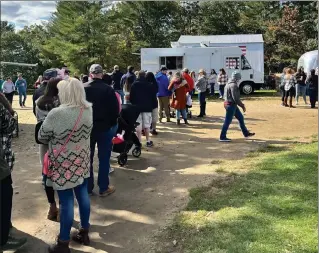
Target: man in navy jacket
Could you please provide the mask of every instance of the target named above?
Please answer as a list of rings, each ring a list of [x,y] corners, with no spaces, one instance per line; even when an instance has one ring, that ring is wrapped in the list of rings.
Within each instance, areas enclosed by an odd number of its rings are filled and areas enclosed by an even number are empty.
[[[93,80],[90,82],[85,84],[86,99],[93,104],[93,127],[91,135],[91,140],[90,175],[88,186],[88,191],[91,195],[94,187],[94,182],[93,163],[96,143],[97,144],[98,150],[99,166],[98,179],[97,183],[99,187],[99,193],[101,197],[114,193],[116,187],[109,185],[110,158],[112,149],[112,140],[116,133],[117,129],[117,120],[119,116],[119,104],[113,88],[106,84],[103,80],[103,68],[98,64],[93,64],[90,68],[90,76]]]

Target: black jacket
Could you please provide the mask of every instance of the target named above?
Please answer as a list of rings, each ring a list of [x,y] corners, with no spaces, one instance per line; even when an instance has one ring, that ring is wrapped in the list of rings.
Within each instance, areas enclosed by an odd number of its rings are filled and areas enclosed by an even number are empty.
[[[109,129],[117,124],[117,120],[119,116],[119,104],[115,92],[112,87],[108,86],[102,79],[93,79],[93,81],[85,84],[86,99],[93,104],[93,127],[92,132],[96,131],[99,132],[104,132],[109,130]]]
[[[151,112],[154,108],[154,101],[153,94],[155,94],[155,97],[157,92],[155,86],[148,82],[147,82],[145,78],[141,78],[136,80],[133,84],[131,88],[130,96],[130,100],[131,104],[138,106],[140,112]]]
[[[113,86],[114,90],[123,90],[123,86],[121,84],[121,79],[123,75],[124,74],[119,71],[114,71],[111,76],[112,80],[112,84],[115,86]]]
[[[37,99],[44,95],[44,92],[47,86],[47,82],[43,82],[40,87],[39,89],[36,89],[33,95],[33,112],[35,116],[36,114],[35,110],[36,108],[36,103]]]
[[[158,83],[156,82],[152,82],[151,85],[152,85],[152,89],[153,93],[149,95],[153,96],[152,97],[153,105],[153,109],[158,108],[158,102],[157,98],[158,88]]]

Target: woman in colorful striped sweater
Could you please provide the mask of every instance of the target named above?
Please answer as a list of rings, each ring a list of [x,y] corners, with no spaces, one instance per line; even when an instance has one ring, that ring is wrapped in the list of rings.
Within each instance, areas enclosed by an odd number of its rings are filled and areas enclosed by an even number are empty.
[[[40,141],[49,145],[49,156],[50,163],[47,175],[48,178],[46,184],[53,187],[57,191],[60,202],[60,231],[57,243],[49,248],[49,253],[70,253],[69,249],[70,233],[73,222],[74,214],[74,193],[80,209],[80,220],[81,227],[77,235],[72,238],[76,242],[86,245],[90,243],[88,234],[89,230],[90,202],[87,190],[87,185],[90,174],[89,170],[90,158],[90,136],[93,122],[92,117],[92,106],[85,98],[85,93],[84,88],[81,82],[74,78],[69,78],[58,83],[59,97],[61,105],[57,108],[52,109],[47,116],[40,129],[38,136]]]

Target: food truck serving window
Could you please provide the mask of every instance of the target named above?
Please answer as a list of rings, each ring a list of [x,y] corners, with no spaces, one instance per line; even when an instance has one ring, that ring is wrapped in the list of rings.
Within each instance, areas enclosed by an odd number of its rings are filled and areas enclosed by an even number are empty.
[[[239,57],[226,57],[226,61],[225,65],[227,69],[239,69],[240,66]]]
[[[160,57],[160,66],[165,66],[170,70],[174,70],[183,69],[183,57],[181,56],[168,56],[166,57]]]

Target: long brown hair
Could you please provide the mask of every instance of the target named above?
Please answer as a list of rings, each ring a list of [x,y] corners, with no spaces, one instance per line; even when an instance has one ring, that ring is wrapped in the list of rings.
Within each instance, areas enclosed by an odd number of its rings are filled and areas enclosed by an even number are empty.
[[[287,68],[286,73],[287,78],[291,78],[292,74],[293,76],[295,72],[294,71],[292,68]]]
[[[54,106],[54,100],[56,100],[58,96],[58,92],[57,84],[62,80],[59,78],[51,78],[48,82],[43,96],[38,100],[37,105],[40,109],[45,110],[47,109],[47,105],[53,105],[49,107],[52,109]]]
[[[132,85],[134,81],[134,76],[130,76],[128,77],[127,77],[125,82],[124,87],[123,86],[125,92],[130,92],[131,90]]]

